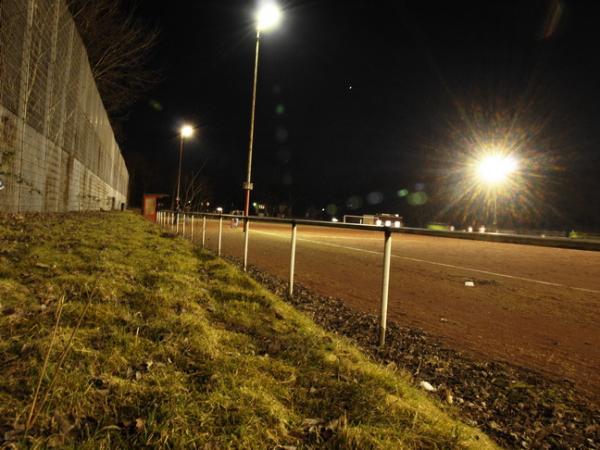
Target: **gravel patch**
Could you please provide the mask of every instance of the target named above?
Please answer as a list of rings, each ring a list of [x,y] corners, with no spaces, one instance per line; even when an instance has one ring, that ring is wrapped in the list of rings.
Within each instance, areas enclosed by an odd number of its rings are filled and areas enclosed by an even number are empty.
[[[437,338],[415,328],[404,327],[394,322],[388,322],[385,349],[378,348],[378,316],[352,310],[340,299],[321,296],[295,283],[294,298],[287,298],[287,283],[250,265],[247,272],[250,276],[309,316],[324,328],[350,338],[380,363],[394,365],[411,373],[416,385],[428,391],[450,407],[459,409],[461,418],[470,425],[477,426],[505,447],[527,449],[600,449],[600,406],[580,392],[569,380],[556,380],[534,371],[497,361],[487,361],[444,347]],[[238,266],[239,260],[228,258]]]

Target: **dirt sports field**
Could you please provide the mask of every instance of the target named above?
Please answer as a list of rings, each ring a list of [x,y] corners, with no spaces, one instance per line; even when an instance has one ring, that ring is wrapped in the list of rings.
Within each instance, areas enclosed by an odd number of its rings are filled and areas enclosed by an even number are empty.
[[[489,359],[501,360],[540,371],[557,378],[566,378],[574,381],[578,389],[590,394],[597,402],[600,398],[600,253],[584,251],[400,234],[394,234],[388,319],[406,325],[420,328],[441,338],[445,345]],[[377,312],[379,308],[383,242],[383,233],[298,226],[296,281],[320,294],[344,299],[351,307],[367,312]],[[249,250],[249,263],[285,280],[289,270],[290,226],[252,223]],[[242,253],[243,235],[241,227],[236,229],[223,222],[223,254],[239,257]],[[209,248],[217,248],[217,221],[208,221],[206,243]],[[200,238],[201,222],[196,220],[195,241]],[[465,286],[466,281],[474,282],[474,287]]]

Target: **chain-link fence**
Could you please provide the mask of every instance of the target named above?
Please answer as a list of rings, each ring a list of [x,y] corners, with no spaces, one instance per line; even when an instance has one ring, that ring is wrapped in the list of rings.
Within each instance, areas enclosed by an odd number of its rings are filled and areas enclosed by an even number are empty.
[[[0,0],[0,181],[4,187],[0,192],[0,211],[59,211],[120,208],[127,201],[128,173],[97,89],[82,41],[64,0]]]

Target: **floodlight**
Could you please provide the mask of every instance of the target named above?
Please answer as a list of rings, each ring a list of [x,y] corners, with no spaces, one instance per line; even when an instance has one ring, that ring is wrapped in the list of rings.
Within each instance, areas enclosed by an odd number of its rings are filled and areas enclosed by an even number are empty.
[[[494,155],[489,155],[480,160],[477,166],[477,173],[480,180],[488,184],[500,184],[511,174],[517,170],[518,166],[516,159],[509,155],[492,154]]]
[[[194,132],[194,130],[192,126],[188,125],[183,125],[180,130],[181,136],[183,138],[187,138],[192,136]]]
[[[281,9],[274,3],[270,2],[262,5],[258,11],[256,15],[256,27],[258,31],[267,31],[276,27],[279,23],[281,19]]]

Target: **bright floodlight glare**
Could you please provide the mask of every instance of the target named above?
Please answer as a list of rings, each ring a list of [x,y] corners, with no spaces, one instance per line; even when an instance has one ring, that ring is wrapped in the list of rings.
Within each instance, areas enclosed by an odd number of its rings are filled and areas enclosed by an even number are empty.
[[[275,28],[281,20],[281,11],[278,6],[274,3],[266,3],[261,6],[256,16],[256,26],[258,31],[266,31]]]
[[[181,135],[181,136],[185,138],[190,137],[192,136],[194,131],[192,126],[188,125],[183,125],[180,131]]]
[[[478,177],[484,182],[491,184],[497,184],[503,182],[509,175],[517,170],[517,161],[512,156],[496,155],[491,155],[480,160],[477,169]]]

